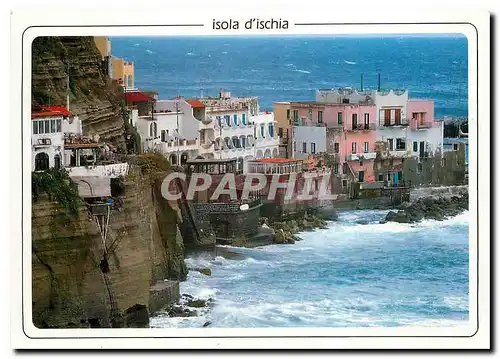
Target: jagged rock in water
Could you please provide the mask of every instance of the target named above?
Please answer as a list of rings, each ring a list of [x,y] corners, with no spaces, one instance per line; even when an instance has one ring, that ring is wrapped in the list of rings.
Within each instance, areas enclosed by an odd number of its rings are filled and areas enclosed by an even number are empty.
[[[212,274],[211,269],[209,268],[194,268],[193,270],[197,271],[198,272],[207,276],[211,276]]]
[[[287,241],[283,229],[278,229],[275,233],[274,242],[280,244],[287,243]]]
[[[193,317],[197,316],[197,311],[195,310],[191,310],[182,306],[178,305],[175,305],[169,310],[168,315],[171,317]]]
[[[145,305],[136,304],[125,311],[125,322],[127,327],[132,328],[149,328],[149,316],[147,308]]]
[[[187,306],[192,307],[199,308],[206,307],[207,305],[207,301],[202,299],[197,299],[193,300],[189,300],[186,304]]]

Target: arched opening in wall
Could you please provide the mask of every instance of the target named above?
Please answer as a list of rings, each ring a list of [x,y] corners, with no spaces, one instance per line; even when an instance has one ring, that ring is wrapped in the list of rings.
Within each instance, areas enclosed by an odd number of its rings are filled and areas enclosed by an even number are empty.
[[[250,147],[254,145],[255,141],[254,137],[253,135],[249,135],[247,136],[247,140],[246,142],[248,147]]]
[[[125,75],[123,81],[123,86],[126,88],[128,85],[128,75]]]
[[[231,138],[229,137],[225,137],[224,139],[224,143],[226,147],[226,148],[230,149],[233,148],[233,144]]]
[[[270,149],[266,149],[264,155],[265,158],[270,158],[271,156],[271,151]]]
[[[241,135],[239,139],[240,139],[240,143],[242,148],[245,148],[247,146],[246,141],[246,137],[243,135]]]
[[[256,154],[256,158],[259,159],[263,157],[263,154],[262,150],[258,150]]]
[[[156,122],[152,122],[150,125],[150,137],[156,138],[157,136],[157,126]]]
[[[169,160],[172,165],[177,165],[177,158],[176,154],[172,154],[169,156]]]
[[[54,157],[54,168],[59,169],[61,168],[61,158],[59,154],[56,154]]]
[[[129,74],[128,79],[127,87],[132,88],[133,88],[133,77],[134,76],[130,75]]]
[[[239,157],[237,163],[237,170],[239,171],[243,171],[244,164],[244,160],[243,157]]]
[[[240,145],[240,141],[238,137],[239,136],[233,136],[232,139],[232,143],[234,147],[234,148],[238,148],[242,147]]]
[[[182,152],[180,160],[182,166],[183,165],[188,161],[189,157],[187,153],[186,152]]]
[[[49,169],[49,157],[47,153],[43,152],[39,153],[35,156],[35,171],[40,171]]]
[[[276,148],[274,148],[272,152],[272,157],[274,158],[278,157],[278,149]]]

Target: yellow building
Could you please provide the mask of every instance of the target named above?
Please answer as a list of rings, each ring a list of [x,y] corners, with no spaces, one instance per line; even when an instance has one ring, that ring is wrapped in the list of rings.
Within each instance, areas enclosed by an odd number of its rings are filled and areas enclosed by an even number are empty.
[[[107,58],[107,57],[111,56],[111,42],[108,37],[100,36],[98,37],[94,37],[94,40],[95,44],[99,51],[103,59]]]
[[[112,78],[116,80],[126,89],[134,89],[134,82],[135,78],[134,71],[134,63],[130,61],[127,61],[123,59],[113,57],[112,66],[113,70],[112,74]]]
[[[276,126],[280,140],[280,156],[290,158],[291,156],[291,128],[292,130],[290,119],[290,102],[274,102],[274,117],[276,121]]]

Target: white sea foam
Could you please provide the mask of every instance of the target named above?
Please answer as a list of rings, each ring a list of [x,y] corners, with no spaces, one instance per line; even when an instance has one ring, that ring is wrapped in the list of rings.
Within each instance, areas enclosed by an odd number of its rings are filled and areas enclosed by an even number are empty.
[[[146,52],[150,54],[154,54],[152,53],[154,52],[148,49],[146,49]]]
[[[228,52],[227,51],[223,51],[222,54],[227,54]]]
[[[352,65],[356,65],[356,62],[344,60],[345,63],[348,64]]]
[[[284,65],[287,67],[290,67],[295,65],[293,63],[289,63]]]
[[[311,72],[306,70],[296,69],[294,71],[303,73],[310,74]]]
[[[185,54],[187,55],[185,56],[192,56],[195,54],[191,52],[189,52]],[[209,56],[210,58],[210,55]]]

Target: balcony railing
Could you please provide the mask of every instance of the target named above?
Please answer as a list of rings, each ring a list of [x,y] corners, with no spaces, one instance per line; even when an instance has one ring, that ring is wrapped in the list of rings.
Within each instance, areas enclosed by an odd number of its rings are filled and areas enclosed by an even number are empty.
[[[350,124],[352,125],[347,128],[347,131],[366,131],[375,130],[375,124],[373,123],[363,124],[365,123],[359,123],[357,124]]]
[[[428,121],[429,122],[417,122],[417,124],[416,128],[419,129],[425,129],[432,128],[432,122]]]
[[[390,119],[380,120],[379,123],[380,126],[388,127],[403,126],[408,126],[409,124],[409,122],[407,118],[403,118],[399,120],[394,119]]]

